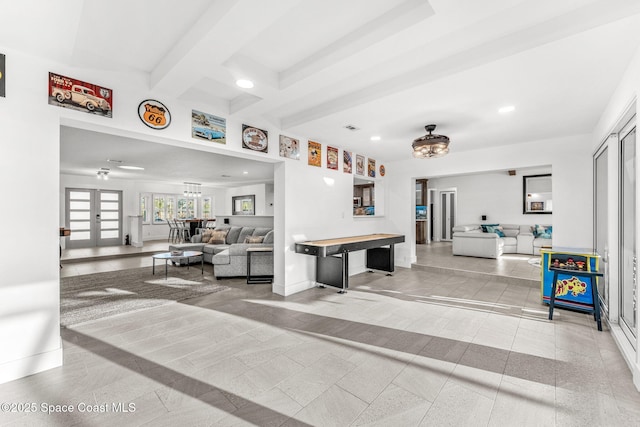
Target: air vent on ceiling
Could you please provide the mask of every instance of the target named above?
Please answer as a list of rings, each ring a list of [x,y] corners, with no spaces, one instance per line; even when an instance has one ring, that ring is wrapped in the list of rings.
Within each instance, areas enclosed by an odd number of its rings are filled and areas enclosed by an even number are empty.
[[[232,177],[229,175],[224,174],[222,175],[221,176],[221,177],[226,178]]]
[[[360,129],[352,125],[347,125],[343,127],[351,131],[356,131]]]

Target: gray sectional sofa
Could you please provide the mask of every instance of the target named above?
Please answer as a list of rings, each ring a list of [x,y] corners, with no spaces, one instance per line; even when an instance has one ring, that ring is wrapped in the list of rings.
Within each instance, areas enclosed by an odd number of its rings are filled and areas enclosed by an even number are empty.
[[[213,230],[228,230],[225,242],[215,244],[203,243],[201,234],[192,236],[190,243],[174,244],[169,247],[170,251],[178,250],[183,251],[188,250],[203,251],[204,262],[213,264],[215,278],[247,276],[247,248],[255,246],[262,247],[273,247],[273,229],[269,228],[240,227],[230,226],[220,226]],[[273,252],[255,253],[251,259],[251,274],[261,276],[273,275]],[[245,243],[245,239],[250,236],[264,236],[263,243]]]
[[[542,246],[552,246],[552,238],[535,237],[532,225],[522,225],[500,224],[505,237],[501,237],[497,234],[490,232],[483,232],[481,225],[477,224],[471,225],[458,225],[453,228],[453,255],[458,255],[488,258],[497,258],[505,253],[513,253],[533,255],[539,255]]]

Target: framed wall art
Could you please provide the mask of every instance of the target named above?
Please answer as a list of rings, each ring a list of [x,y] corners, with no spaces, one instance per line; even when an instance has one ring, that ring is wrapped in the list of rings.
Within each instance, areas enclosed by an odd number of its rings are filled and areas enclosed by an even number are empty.
[[[369,158],[368,161],[367,175],[372,178],[375,178],[376,176],[376,163],[374,159]]]
[[[360,155],[356,155],[356,174],[359,175],[364,175],[364,156]]]
[[[204,139],[222,144],[226,144],[226,119],[213,115],[195,110],[192,110],[192,137],[196,139]]]
[[[279,135],[279,153],[280,157],[282,157],[299,160],[300,153],[299,146],[299,140],[282,135]]]
[[[255,195],[246,195],[242,196],[232,196],[232,215],[255,215]]]
[[[249,149],[255,151],[266,153],[268,152],[268,132],[264,130],[258,128],[243,124],[242,127],[242,148]]]
[[[330,169],[337,170],[338,168],[338,161],[339,149],[337,148],[328,146],[327,149],[327,168]]]
[[[308,141],[308,164],[312,166],[321,167],[321,156],[322,148],[321,144],[313,141]]]
[[[112,90],[101,86],[49,72],[48,93],[48,104],[83,112],[112,118],[113,95]]]
[[[352,152],[347,151],[343,149],[343,171],[346,173],[352,173]]]
[[[138,107],[138,114],[141,121],[147,126],[153,129],[160,130],[167,128],[171,123],[171,114],[168,108],[164,104],[156,100],[148,99],[141,102]]]

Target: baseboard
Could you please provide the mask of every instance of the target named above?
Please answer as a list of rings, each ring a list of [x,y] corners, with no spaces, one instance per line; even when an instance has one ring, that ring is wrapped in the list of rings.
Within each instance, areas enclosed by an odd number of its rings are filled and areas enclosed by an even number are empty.
[[[285,288],[285,286],[281,284],[273,284],[272,289],[273,293],[284,296],[289,296],[315,287],[315,283],[312,281],[305,281],[294,284],[295,285],[290,285]]]
[[[47,352],[38,354],[25,358],[5,363],[0,365],[0,384],[4,383],[28,376],[54,368],[62,366],[63,362],[63,350],[61,344],[60,348]]]

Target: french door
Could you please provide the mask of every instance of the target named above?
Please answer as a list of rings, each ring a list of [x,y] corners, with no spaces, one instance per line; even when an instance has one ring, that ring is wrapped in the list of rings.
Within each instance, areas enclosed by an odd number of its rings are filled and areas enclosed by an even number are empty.
[[[637,285],[636,228],[636,133],[635,119],[620,134],[620,160],[620,249],[620,312],[619,321],[622,329],[629,340],[635,348],[637,329],[636,307],[637,303]]]
[[[66,244],[66,248],[84,248],[100,246],[113,246],[122,244],[122,191],[110,190],[80,189],[66,188],[65,193],[65,209],[66,215],[65,226],[70,229],[71,233]]]
[[[441,240],[448,241],[452,241],[452,229],[455,225],[456,199],[456,191],[442,191],[440,194],[441,202],[440,206],[441,214]]]

